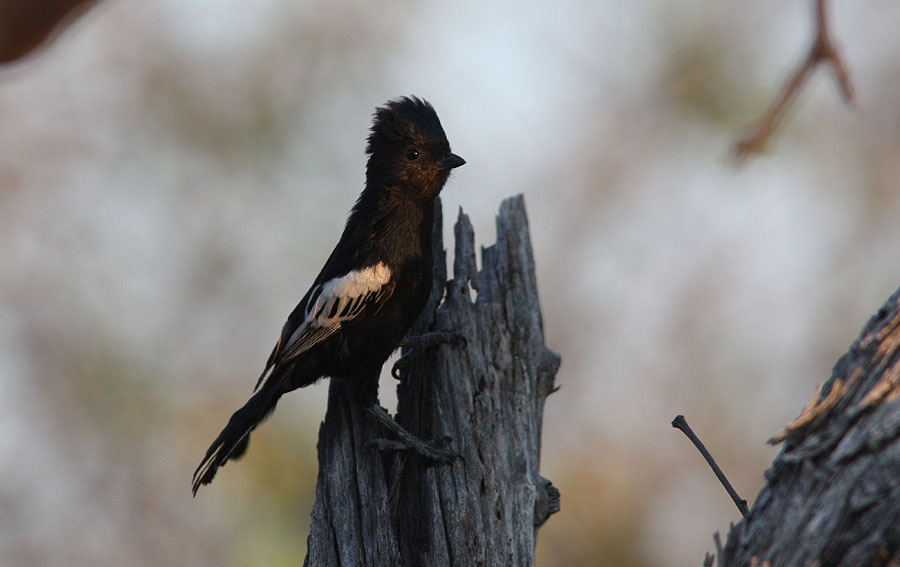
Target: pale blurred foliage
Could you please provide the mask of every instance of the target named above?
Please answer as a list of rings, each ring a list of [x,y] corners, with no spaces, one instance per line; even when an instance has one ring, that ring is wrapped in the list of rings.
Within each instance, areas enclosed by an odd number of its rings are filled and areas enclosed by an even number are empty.
[[[724,531],[739,515],[698,455],[668,422],[685,413],[744,497],[752,499],[775,452],[763,441],[796,415],[865,322],[899,283],[900,90],[896,2],[877,0],[835,5],[835,31],[858,85],[857,109],[843,108],[826,72],[819,73],[769,154],[736,171],[724,159],[739,129],[759,115],[811,34],[805,3],[603,2],[536,5],[408,2],[379,7],[327,2],[237,2],[106,0],[37,56],[0,73],[0,449],[0,565],[297,565],[302,559],[316,473],[315,438],[325,405],[322,385],[285,397],[274,417],[256,433],[248,455],[191,500],[189,476],[213,436],[247,396],[283,320],[328,254],[362,182],[364,137],[373,106],[400,94],[417,93],[436,104],[453,147],[470,162],[455,174],[443,196],[447,231],[459,205],[472,215],[480,242],[493,241],[492,217],[501,198],[523,191],[529,210],[548,344],[563,355],[559,392],[546,403],[543,470],[562,490],[562,509],[539,532],[539,565],[699,565],[715,530]]]

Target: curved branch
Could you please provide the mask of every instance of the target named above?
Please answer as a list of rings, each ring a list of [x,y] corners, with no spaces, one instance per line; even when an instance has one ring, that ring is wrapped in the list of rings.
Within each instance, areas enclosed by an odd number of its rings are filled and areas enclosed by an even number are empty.
[[[845,104],[852,105],[854,98],[854,89],[849,74],[848,68],[834,42],[831,36],[826,0],[813,0],[816,26],[816,35],[806,57],[785,83],[773,102],[756,124],[737,140],[732,149],[733,156],[736,162],[741,163],[751,155],[760,153],[766,149],[772,135],[784,119],[787,111],[795,101],[804,85],[814,69],[821,64],[827,64],[831,66]]]

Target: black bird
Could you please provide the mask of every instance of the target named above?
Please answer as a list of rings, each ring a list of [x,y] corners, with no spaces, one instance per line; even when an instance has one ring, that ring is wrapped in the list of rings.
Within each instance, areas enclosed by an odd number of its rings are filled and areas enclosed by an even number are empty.
[[[325,376],[353,380],[353,397],[400,437],[409,447],[439,460],[449,454],[419,441],[392,420],[376,403],[380,367],[396,348],[424,307],[432,286],[432,238],[434,201],[447,181],[451,170],[466,163],[452,151],[436,112],[428,102],[415,97],[402,97],[376,109],[367,147],[366,185],[350,214],[341,238],[314,282],[288,318],[249,401],[235,413],[210,447],[194,474],[193,493],[212,481],[219,467],[245,453],[251,431],[272,413],[281,395],[313,383]]]

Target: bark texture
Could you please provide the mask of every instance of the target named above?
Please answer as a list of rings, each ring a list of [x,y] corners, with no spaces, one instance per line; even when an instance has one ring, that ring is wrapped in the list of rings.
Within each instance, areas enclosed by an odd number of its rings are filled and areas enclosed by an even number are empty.
[[[800,415],[771,441],[786,443],[766,474],[767,484],[758,495],[748,517],[731,528],[720,562],[723,566],[826,567],[900,566],[900,293],[898,289],[864,328],[861,335],[835,366],[831,376]]]
[[[396,420],[420,438],[446,444],[462,457],[449,465],[430,465],[413,455],[380,452],[365,443],[387,435],[363,409],[348,399],[348,386],[334,379],[330,385],[328,410],[320,431],[318,448],[320,468],[305,565],[316,566],[532,566],[537,529],[559,506],[559,491],[538,473],[544,399],[551,393],[561,358],[545,346],[524,199],[519,195],[502,202],[497,219],[497,243],[482,250],[482,270],[477,270],[472,226],[461,211],[455,227],[454,279],[447,281],[439,202],[435,230],[435,280],[432,298],[410,335],[449,330],[465,339],[415,351],[402,369]]]

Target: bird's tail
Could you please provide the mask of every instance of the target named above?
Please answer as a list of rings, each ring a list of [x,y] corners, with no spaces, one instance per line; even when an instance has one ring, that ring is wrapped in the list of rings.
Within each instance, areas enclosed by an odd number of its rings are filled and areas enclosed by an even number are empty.
[[[267,383],[251,397],[246,404],[232,415],[228,423],[211,445],[196,470],[193,477],[192,490],[195,496],[201,485],[209,484],[213,479],[219,467],[223,466],[228,460],[236,459],[243,455],[247,447],[251,431],[269,416],[274,409],[281,393],[275,383]]]

